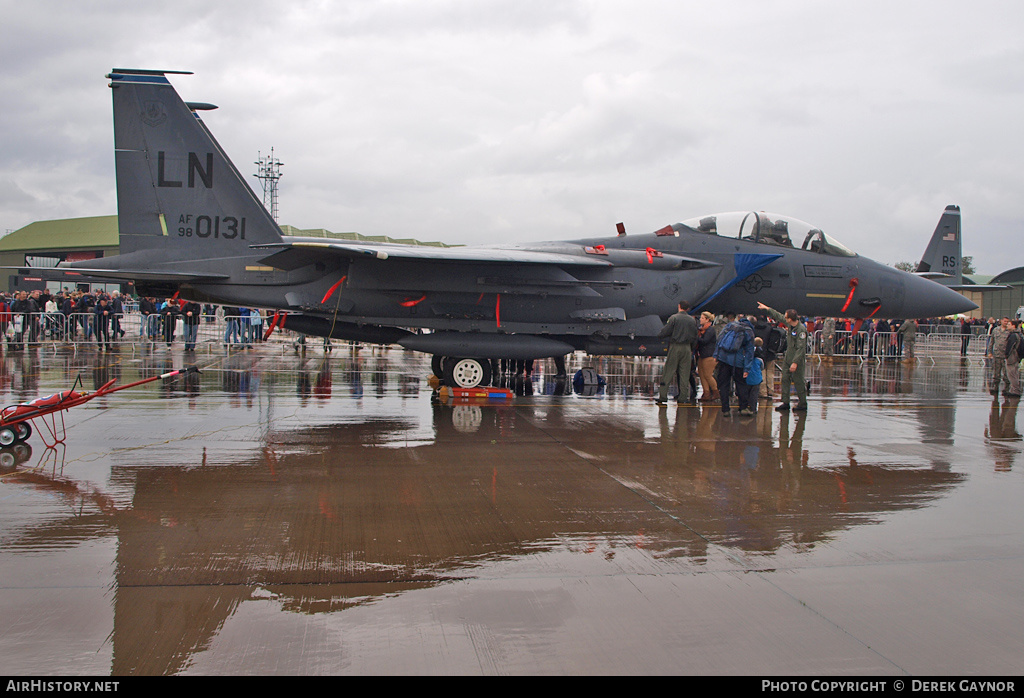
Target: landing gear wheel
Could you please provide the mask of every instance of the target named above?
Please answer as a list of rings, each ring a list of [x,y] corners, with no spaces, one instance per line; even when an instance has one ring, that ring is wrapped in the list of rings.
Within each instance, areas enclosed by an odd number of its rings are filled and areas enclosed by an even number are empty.
[[[431,367],[434,377],[435,375],[439,380],[444,378],[444,356],[434,354],[431,359]]]
[[[14,425],[17,441],[26,441],[31,436],[32,432],[31,425],[27,422],[21,422]]]
[[[14,429],[10,427],[2,427],[0,430],[0,447],[7,447],[13,445],[18,440],[17,435]]]
[[[490,362],[485,360],[470,358],[450,359],[445,366],[445,384],[451,387],[464,388],[473,388],[490,383]]]

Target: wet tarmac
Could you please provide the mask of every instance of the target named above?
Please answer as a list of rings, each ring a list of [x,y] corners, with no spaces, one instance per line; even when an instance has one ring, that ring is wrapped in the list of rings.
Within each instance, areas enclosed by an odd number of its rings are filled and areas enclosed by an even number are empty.
[[[1024,654],[1024,465],[1017,404],[987,394],[983,364],[813,366],[810,413],[782,415],[764,407],[755,418],[722,419],[718,407],[654,407],[652,364],[644,360],[575,359],[598,368],[609,383],[596,395],[578,395],[550,376],[550,364],[509,403],[440,403],[428,384],[429,356],[398,350],[295,354],[277,345],[237,353],[197,355],[202,374],[160,381],[96,400],[66,413],[67,445],[46,449],[39,433],[0,454],[0,674],[648,674],[1016,674]],[[180,349],[102,353],[40,349],[5,355],[0,363],[0,394],[7,405],[65,389],[80,375],[89,390],[114,377],[122,384],[184,366]]]

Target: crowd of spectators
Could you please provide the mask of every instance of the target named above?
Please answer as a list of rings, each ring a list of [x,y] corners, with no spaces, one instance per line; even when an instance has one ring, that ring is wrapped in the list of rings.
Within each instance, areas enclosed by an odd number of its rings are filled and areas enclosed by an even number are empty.
[[[19,350],[30,344],[42,342],[94,342],[99,350],[110,350],[119,342],[140,340],[171,345],[180,337],[186,351],[195,351],[200,326],[204,323],[215,323],[217,315],[217,306],[170,298],[141,297],[137,300],[114,291],[110,293],[104,291],[86,292],[64,289],[55,293],[45,290],[22,291],[13,293],[0,293],[0,331],[10,350]],[[226,327],[222,343],[249,346],[262,340],[265,315],[260,309],[224,306],[222,312]],[[137,337],[127,337],[125,315],[138,313]]]
[[[763,315],[737,316],[733,313],[716,316],[706,311],[695,317],[696,328],[691,348],[693,358],[688,391],[685,385],[680,386],[678,402],[697,401],[697,381],[701,384],[700,402],[721,404],[723,413],[729,413],[729,396],[722,393],[737,383],[741,416],[756,411],[756,395],[770,402],[778,392],[775,387],[776,372],[786,370],[778,361],[793,340],[806,345],[806,354],[817,354],[823,363],[831,364],[834,356],[897,360],[910,364],[916,361],[915,351],[918,335],[938,334],[949,338],[945,345],[966,357],[972,340],[979,337],[973,351],[980,354],[982,345],[993,371],[992,380],[993,390],[999,392],[999,375],[1006,385],[1005,394],[1013,399],[1021,394],[1017,365],[1024,356],[1024,335],[1021,331],[1021,321],[1008,318],[997,319],[947,318],[921,319],[857,319],[814,317],[796,317],[791,328],[786,328],[777,318]],[[723,332],[734,336],[739,336],[741,330],[751,336],[741,346],[749,348],[742,361],[722,361]],[[685,378],[668,376],[666,371],[658,400],[659,404],[665,404],[668,385],[673,381],[685,383]],[[804,378],[798,366],[792,372],[801,386]],[[662,333],[666,337],[672,321]],[[800,362],[784,362],[795,366]]]

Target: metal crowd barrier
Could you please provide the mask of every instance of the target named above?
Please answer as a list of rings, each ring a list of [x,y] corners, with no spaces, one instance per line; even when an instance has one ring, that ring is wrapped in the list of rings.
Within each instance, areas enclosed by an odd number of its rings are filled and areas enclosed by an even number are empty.
[[[6,312],[0,314],[0,332],[7,344],[11,347],[40,344],[49,341],[61,340],[67,336],[67,319],[62,313],[18,313]]]
[[[266,327],[266,318],[261,318],[255,322],[251,316],[227,316],[219,313],[214,316],[202,315],[197,327],[196,345],[207,347],[222,347],[230,345],[251,345],[261,341]],[[183,343],[185,338],[185,327],[184,318],[180,315],[174,316],[174,329],[169,332],[166,316],[158,314],[134,316],[134,331],[138,341],[157,343]]]
[[[845,358],[856,358],[861,361],[867,358],[868,340],[868,333],[863,331],[858,332],[835,330],[834,337],[833,356]],[[809,353],[820,356],[825,354],[825,340],[820,329],[813,333],[811,350]]]
[[[918,335],[924,334],[926,335],[935,334],[951,334],[958,335],[962,332],[960,324],[929,324],[919,323],[918,328]],[[973,324],[969,326],[971,335],[982,335],[987,333],[987,325],[975,325]]]
[[[833,356],[856,359],[861,362],[871,360],[878,362],[903,358],[904,351],[903,340],[897,332],[864,332],[836,331]],[[984,334],[963,335],[950,332],[934,332],[925,334],[918,331],[916,335],[915,352],[917,358],[926,358],[933,361],[937,357],[965,356],[973,360],[983,358],[985,354],[987,338]],[[824,354],[824,339],[820,330],[815,330],[811,344],[811,352],[820,359]],[[964,343],[966,339],[967,345],[965,350]]]
[[[106,322],[107,332],[103,333],[103,324],[93,312],[65,314],[61,313],[8,313],[0,313],[0,334],[9,349],[16,349],[24,347],[70,345],[76,349],[107,344],[120,347],[167,344],[180,347],[185,341],[184,318],[180,315],[173,315],[173,326],[168,324],[167,315],[134,313],[111,314]],[[200,315],[195,341],[197,349],[227,348],[232,345],[246,346],[262,341],[267,324],[266,317],[256,321],[250,316],[225,316],[219,312],[215,315]]]

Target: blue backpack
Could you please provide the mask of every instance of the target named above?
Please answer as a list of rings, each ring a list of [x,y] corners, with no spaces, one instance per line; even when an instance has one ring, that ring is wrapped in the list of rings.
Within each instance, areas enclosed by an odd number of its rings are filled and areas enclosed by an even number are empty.
[[[739,351],[743,345],[744,333],[738,330],[730,323],[724,330],[720,336],[718,342],[718,347],[727,352],[733,353]]]

